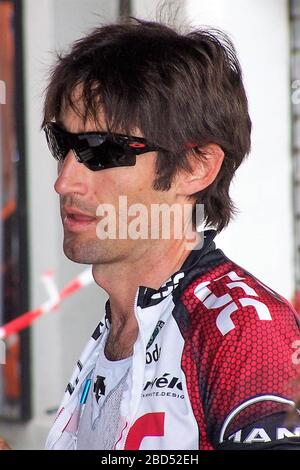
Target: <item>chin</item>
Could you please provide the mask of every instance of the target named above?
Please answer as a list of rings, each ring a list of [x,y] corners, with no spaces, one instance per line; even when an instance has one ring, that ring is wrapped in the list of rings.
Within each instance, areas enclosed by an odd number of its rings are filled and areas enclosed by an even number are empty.
[[[69,240],[64,242],[63,249],[65,256],[72,261],[77,263],[86,264],[92,264],[98,261],[100,256],[99,249],[97,251],[93,245],[93,244],[86,242],[73,241]]]
[[[65,247],[67,248],[64,248],[64,253],[67,258],[71,261],[81,264],[92,264],[92,262],[86,257],[85,257],[80,253],[76,250],[73,249],[69,247]]]
[[[66,257],[72,261],[77,263],[93,265],[94,264],[108,264],[113,263],[123,258],[120,254],[116,252],[116,242],[111,243],[110,241],[88,240],[81,240],[73,238],[66,237],[64,241],[63,250]]]

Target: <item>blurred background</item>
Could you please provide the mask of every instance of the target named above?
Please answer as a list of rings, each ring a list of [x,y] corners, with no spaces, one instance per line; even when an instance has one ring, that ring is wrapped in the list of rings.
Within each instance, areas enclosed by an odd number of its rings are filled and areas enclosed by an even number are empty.
[[[40,129],[43,94],[50,68],[55,58],[55,51],[65,52],[72,42],[94,27],[130,15],[155,20],[160,2],[153,0],[0,0],[0,312],[0,326],[47,301],[48,295],[40,276],[49,269],[53,270],[57,286],[61,288],[85,268],[67,261],[62,252],[62,233],[57,196],[53,189],[56,172],[56,163],[49,155],[44,136]],[[300,0],[180,0],[166,3],[171,15],[180,7],[174,20],[176,25],[191,26],[208,25],[223,29],[234,41],[242,66],[253,124],[252,149],[250,156],[239,170],[232,185],[232,195],[239,209],[237,217],[225,231],[217,237],[216,243],[232,259],[292,302],[299,310],[300,274],[300,18]],[[106,294],[92,283],[68,298],[53,312],[35,321],[33,326],[8,337],[5,343],[7,364],[0,364],[0,434],[16,449],[41,449],[73,367],[85,343],[102,316]]]

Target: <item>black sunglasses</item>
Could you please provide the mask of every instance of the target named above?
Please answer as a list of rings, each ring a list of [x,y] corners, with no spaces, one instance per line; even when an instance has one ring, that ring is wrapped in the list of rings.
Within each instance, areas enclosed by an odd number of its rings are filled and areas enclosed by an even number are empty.
[[[83,163],[89,170],[96,171],[111,168],[125,166],[134,166],[136,163],[136,156],[149,152],[161,150],[161,148],[147,143],[146,139],[139,137],[102,132],[93,132],[71,133],[63,129],[56,122],[49,122],[42,128],[45,132],[48,145],[51,153],[56,160],[63,161],[70,150],[72,150],[78,162]]]

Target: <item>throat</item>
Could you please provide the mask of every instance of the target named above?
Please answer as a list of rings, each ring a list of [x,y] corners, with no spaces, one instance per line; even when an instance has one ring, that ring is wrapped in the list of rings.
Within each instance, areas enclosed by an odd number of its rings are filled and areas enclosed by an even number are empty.
[[[115,344],[109,343],[107,342],[105,346],[104,353],[106,358],[110,361],[117,361],[128,358],[129,357],[133,354],[133,347],[123,346],[120,344],[113,343]]]
[[[105,345],[104,352],[107,359],[111,361],[117,361],[128,358],[128,357],[132,356],[133,352],[134,344],[136,340],[138,334],[138,330],[136,329],[130,333],[123,333],[114,335],[114,334],[110,332]]]

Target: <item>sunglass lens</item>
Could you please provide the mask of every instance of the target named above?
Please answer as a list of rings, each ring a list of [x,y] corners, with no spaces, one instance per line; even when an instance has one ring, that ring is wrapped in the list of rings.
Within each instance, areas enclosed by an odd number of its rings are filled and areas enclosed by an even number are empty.
[[[123,146],[109,139],[103,141],[100,145],[96,145],[90,146],[90,142],[86,142],[87,146],[83,146],[83,141],[81,141],[80,150],[78,147],[75,150],[80,159],[90,170],[95,171],[103,169],[118,167],[123,166],[131,166],[135,165],[136,159],[135,155],[131,151],[130,153],[125,151]]]

